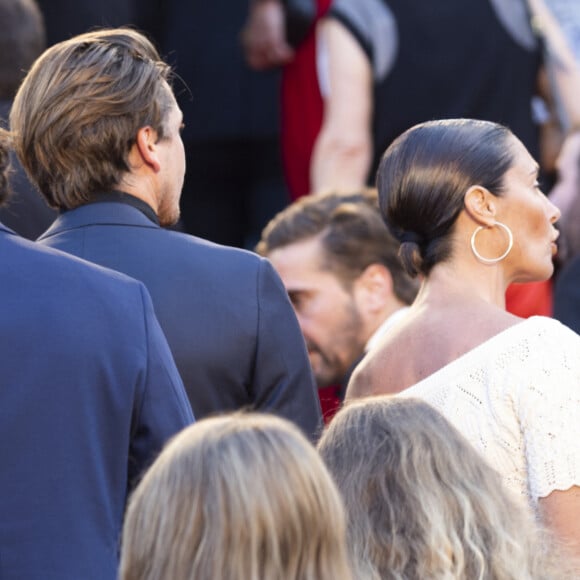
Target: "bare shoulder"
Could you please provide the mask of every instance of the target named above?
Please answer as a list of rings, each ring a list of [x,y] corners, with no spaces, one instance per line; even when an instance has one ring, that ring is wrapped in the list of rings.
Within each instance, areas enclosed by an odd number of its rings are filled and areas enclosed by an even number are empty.
[[[409,373],[411,367],[408,363],[409,356],[414,357],[413,351],[414,347],[413,328],[405,324],[385,336],[379,344],[365,356],[356,368],[352,375],[348,385],[346,395],[347,399],[359,398],[384,394],[393,394],[399,392],[411,384]]]
[[[410,316],[392,332],[388,333],[383,339],[361,362],[353,373],[347,389],[346,398],[350,399],[385,394],[397,393],[419,382],[451,362],[509,327],[519,323],[522,319],[497,308],[487,309],[465,309],[459,308],[422,312]]]
[[[367,355],[357,366],[353,372],[347,386],[345,397],[346,400],[362,398],[378,394],[374,392],[373,369],[373,363],[371,355]]]

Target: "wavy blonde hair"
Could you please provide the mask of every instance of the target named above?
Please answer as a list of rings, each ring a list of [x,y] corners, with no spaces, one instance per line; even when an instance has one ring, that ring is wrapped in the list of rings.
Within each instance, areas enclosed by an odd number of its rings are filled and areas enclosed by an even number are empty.
[[[10,134],[1,127],[0,128],[0,205],[2,205],[8,196],[9,191],[8,174],[9,176],[10,158],[9,154],[10,144]]]
[[[129,503],[122,539],[121,580],[351,580],[345,541],[345,516],[339,493],[316,451],[295,426],[280,418],[261,414],[236,414],[199,421],[179,434],[169,443],[138,486]]]
[[[505,489],[500,477],[445,418],[425,402],[409,398],[374,397],[352,403],[338,413],[319,442],[319,452],[335,479],[346,505],[349,547],[355,575],[358,579],[429,580],[520,580],[570,578],[570,570],[542,542],[540,533],[527,507]]]

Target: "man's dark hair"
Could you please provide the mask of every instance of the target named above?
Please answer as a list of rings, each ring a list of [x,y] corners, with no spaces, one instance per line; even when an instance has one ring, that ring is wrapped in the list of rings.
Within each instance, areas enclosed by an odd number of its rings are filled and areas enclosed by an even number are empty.
[[[417,292],[417,283],[406,274],[398,257],[399,244],[389,233],[381,217],[378,206],[377,192],[372,189],[348,193],[331,192],[302,197],[271,220],[264,230],[255,251],[266,257],[277,248],[281,248],[312,237],[319,236],[324,250],[324,258],[321,267],[334,273],[345,287],[349,288],[356,278],[369,266],[376,263],[384,265],[391,273],[394,292],[398,299],[408,304],[412,302]]]

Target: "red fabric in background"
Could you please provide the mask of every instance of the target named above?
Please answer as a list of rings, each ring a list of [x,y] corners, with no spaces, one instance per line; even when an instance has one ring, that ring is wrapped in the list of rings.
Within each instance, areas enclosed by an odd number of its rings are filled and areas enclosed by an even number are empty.
[[[281,92],[281,130],[282,156],[286,178],[292,201],[311,192],[309,178],[310,160],[314,143],[322,125],[323,103],[318,83],[316,67],[316,51],[315,26],[314,25],[306,38],[296,51],[294,60],[284,67]],[[332,0],[317,0],[317,21],[328,9]]]
[[[342,403],[340,396],[341,387],[336,385],[317,389],[321,405],[322,414],[325,424],[329,423],[339,409]]]
[[[536,315],[548,316],[552,316],[553,310],[553,297],[552,280],[545,280],[547,281],[524,283],[526,284],[513,284],[509,286],[506,295],[506,310],[518,316],[525,318]]]

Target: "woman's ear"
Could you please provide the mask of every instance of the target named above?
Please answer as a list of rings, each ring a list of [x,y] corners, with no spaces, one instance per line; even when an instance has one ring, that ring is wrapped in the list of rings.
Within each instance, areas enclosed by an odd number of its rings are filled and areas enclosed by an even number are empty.
[[[490,226],[494,224],[497,210],[497,198],[483,186],[475,185],[469,188],[465,194],[464,199],[464,204],[467,214],[476,222],[480,225]]]
[[[136,147],[143,161],[152,168],[155,173],[159,172],[161,166],[157,148],[158,136],[156,131],[151,126],[146,126],[139,129],[136,140]]]

